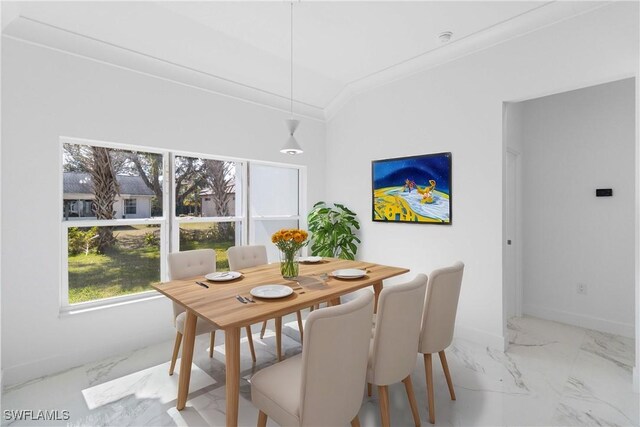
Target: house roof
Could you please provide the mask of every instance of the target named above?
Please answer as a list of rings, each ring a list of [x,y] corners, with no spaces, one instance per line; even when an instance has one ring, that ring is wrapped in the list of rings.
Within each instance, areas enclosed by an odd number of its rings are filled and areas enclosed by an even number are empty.
[[[94,194],[90,173],[74,172],[64,172],[63,177],[63,192],[66,194],[71,193]],[[117,175],[116,177],[119,187],[120,194],[143,196],[153,196],[155,193],[150,189],[146,185],[140,176],[135,176]]]

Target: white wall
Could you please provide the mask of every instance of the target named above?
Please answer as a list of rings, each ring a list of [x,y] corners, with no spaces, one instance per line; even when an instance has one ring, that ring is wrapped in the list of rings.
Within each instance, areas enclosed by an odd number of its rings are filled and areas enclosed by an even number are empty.
[[[115,199],[114,207],[116,212],[115,217],[120,218],[126,217],[127,218],[151,218],[151,196],[121,195]],[[125,206],[124,205],[124,199],[136,198],[136,214],[123,215]]]
[[[0,301],[2,301],[2,247],[2,199],[0,196]],[[0,326],[0,393],[3,389],[4,385],[4,371],[2,361],[1,347],[2,337],[2,331]],[[0,190],[2,187],[2,148],[2,144],[0,141]],[[0,101],[0,129],[2,129],[2,104]],[[2,27],[4,27],[2,7],[0,7],[0,23],[2,23]],[[2,56],[2,44],[0,41],[0,59]],[[0,303],[0,323],[2,318],[2,308]],[[0,100],[2,96],[2,84],[0,83]],[[0,65],[0,82],[2,79],[2,70]]]
[[[2,231],[2,357],[5,384],[14,383],[174,337],[169,302],[164,298],[59,318],[59,292],[61,271],[60,182],[60,135],[277,162],[293,162],[308,166],[308,203],[324,198],[325,128],[323,123],[303,119],[296,135],[306,151],[302,156],[288,157],[278,152],[286,138],[285,113],[188,87],[10,39],[3,38],[2,61]],[[170,354],[158,355],[158,360],[168,360]],[[34,198],[29,188],[39,190]]]
[[[355,97],[327,125],[327,144],[327,194],[329,199],[345,203],[356,211],[362,221],[362,243],[359,258],[408,267],[415,273],[426,272],[459,259],[467,263],[458,312],[456,333],[496,347],[504,347],[502,299],[502,199],[504,150],[502,136],[503,102],[520,100],[613,80],[636,73],[638,60],[638,3],[615,3],[603,8],[506,42],[486,50],[411,76]],[[453,158],[453,222],[452,226],[375,223],[371,222],[371,160],[451,150]]]
[[[515,182],[510,184],[515,186],[514,191],[515,195],[513,218],[508,217],[508,197],[507,193],[510,183],[505,182],[509,179],[507,175],[508,160],[506,157],[503,172],[505,183],[503,187],[503,219],[503,266],[503,319],[522,315],[522,267],[521,263],[522,251],[522,227],[518,217],[522,211],[522,194],[521,181],[522,167],[521,162],[522,148],[522,103],[505,102],[503,106],[503,144],[507,152],[505,156],[512,156]],[[515,223],[513,230],[509,234],[508,223],[511,219]],[[506,245],[507,238],[514,245],[510,248]],[[503,332],[506,333],[507,327],[507,322],[503,323]],[[505,265],[510,261],[513,265]],[[510,249],[514,251],[510,253]]]
[[[634,337],[634,280],[635,174],[635,87],[633,78],[523,102],[522,140],[523,144],[523,222],[524,238],[523,263],[524,309],[525,313],[599,330]],[[595,188],[613,188],[613,197],[595,197]],[[578,282],[587,285],[587,295],[576,294]]]
[[[504,129],[504,141],[508,148],[518,153],[522,153],[524,149],[522,131],[524,116],[523,118],[524,112],[523,102],[505,102]]]

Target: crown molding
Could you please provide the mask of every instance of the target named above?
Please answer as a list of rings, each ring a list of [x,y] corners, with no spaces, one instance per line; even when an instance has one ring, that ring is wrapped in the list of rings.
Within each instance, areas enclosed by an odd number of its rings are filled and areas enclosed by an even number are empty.
[[[193,88],[277,110],[290,115],[290,99],[286,97],[193,68],[176,63],[58,27],[19,14],[4,30],[3,37],[20,41],[135,72],[162,79]],[[295,116],[324,122],[324,108],[294,100]]]
[[[289,114],[289,98],[200,70],[169,61],[49,24],[20,14],[4,28],[3,36],[131,71],[162,79],[193,88],[273,109]],[[331,120],[349,101],[360,94],[492,47],[576,16],[615,3],[611,1],[581,2],[573,1],[551,1],[538,7],[482,30],[378,71],[346,84],[337,96],[325,107],[294,101],[296,116],[323,122]]]
[[[553,1],[485,29],[416,56],[407,60],[348,83],[340,93],[328,104],[324,110],[326,121],[330,121],[348,102],[360,94],[442,65],[506,42],[516,38],[560,22],[611,4],[613,1],[585,2],[561,1]]]

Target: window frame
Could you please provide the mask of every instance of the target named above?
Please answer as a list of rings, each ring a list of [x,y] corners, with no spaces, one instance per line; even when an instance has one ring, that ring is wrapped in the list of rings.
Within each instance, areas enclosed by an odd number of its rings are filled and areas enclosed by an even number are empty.
[[[137,151],[163,155],[163,181],[162,186],[163,194],[167,194],[168,184],[166,177],[168,172],[167,164],[170,151],[129,144],[125,144],[62,136],[59,140],[59,154],[58,159],[59,187],[58,191],[59,199],[61,249],[60,258],[61,270],[59,304],[61,313],[66,313],[103,306],[107,306],[127,301],[146,299],[157,295],[157,291],[151,289],[147,291],[94,300],[71,304],[69,300],[68,243],[68,228],[76,227],[111,226],[134,225],[160,225],[160,280],[165,282],[167,275],[167,257],[161,255],[168,253],[169,245],[169,228],[167,216],[168,202],[167,197],[163,197],[163,217],[126,219],[98,220],[64,220],[64,186],[63,182],[64,160],[64,144],[86,145],[130,151]]]
[[[124,198],[123,201],[123,214],[126,215],[137,215],[137,205],[138,199],[136,198]],[[133,206],[128,206],[128,202],[133,202]],[[133,208],[133,212],[129,212],[128,209],[131,209],[129,208]]]
[[[246,169],[249,160],[223,156],[182,151],[170,151],[170,175],[171,221],[171,252],[176,252],[180,251],[180,225],[189,223],[240,222],[240,243],[235,244],[245,245],[247,229],[246,225],[247,199]],[[176,206],[175,175],[175,161],[176,157],[187,157],[236,163],[236,198],[238,190],[238,174],[243,179],[240,179],[241,199],[240,215],[238,215],[237,208],[234,216],[216,217],[181,217],[177,216],[175,210]]]
[[[58,187],[60,228],[59,233],[61,238],[60,255],[61,275],[60,280],[59,305],[61,315],[86,312],[95,309],[160,297],[157,291],[151,290],[72,304],[69,303],[68,262],[68,227],[79,227],[137,225],[160,225],[160,282],[168,281],[168,269],[167,254],[179,251],[180,240],[179,235],[180,224],[189,223],[234,222],[239,224],[240,240],[237,245],[255,244],[255,221],[270,220],[298,220],[299,228],[307,229],[307,166],[303,165],[247,159],[178,150],[165,149],[131,144],[111,142],[64,136],[60,136],[59,141],[58,169],[59,173]],[[137,151],[162,155],[163,161],[163,179],[162,184],[163,198],[162,217],[102,220],[93,219],[87,220],[64,220],[64,187],[63,183],[64,157],[64,144],[88,145],[127,151]],[[240,204],[240,212],[236,209],[235,216],[221,217],[178,217],[175,212],[175,160],[177,156],[198,158],[222,161],[236,162],[236,192],[241,189]],[[298,215],[251,216],[249,203],[250,181],[249,171],[251,164],[257,164],[298,170]],[[306,254],[306,246],[302,253]]]
[[[247,236],[249,244],[261,244],[257,242],[255,233],[256,227],[255,223],[258,221],[267,221],[298,220],[298,228],[306,230],[308,226],[307,221],[306,209],[307,203],[307,167],[303,165],[286,164],[266,161],[251,161],[247,166],[247,186],[250,186],[251,179],[250,172],[250,164],[293,169],[298,171],[298,215],[252,215],[250,212],[250,202],[249,197],[250,188],[248,188],[247,195],[247,203],[246,210],[248,218],[248,222],[249,232]],[[301,251],[303,256],[306,256],[308,251],[307,246],[304,246]]]
[[[82,210],[78,212],[77,218],[92,218],[92,215],[83,215],[86,213],[92,213],[92,209],[93,201],[92,199],[63,199],[63,217],[65,217],[66,210],[65,209],[65,204],[70,204],[68,205],[74,204],[76,205],[81,202],[82,204]],[[89,202],[89,209],[86,209],[87,202]],[[68,216],[68,218],[76,218],[72,216]],[[73,212],[70,209],[69,212]]]

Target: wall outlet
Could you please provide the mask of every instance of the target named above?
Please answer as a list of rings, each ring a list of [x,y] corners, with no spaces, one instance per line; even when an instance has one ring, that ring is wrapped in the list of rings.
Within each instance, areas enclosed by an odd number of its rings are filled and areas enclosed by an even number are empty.
[[[587,295],[587,285],[583,283],[578,283],[576,289],[577,294],[586,295]]]

